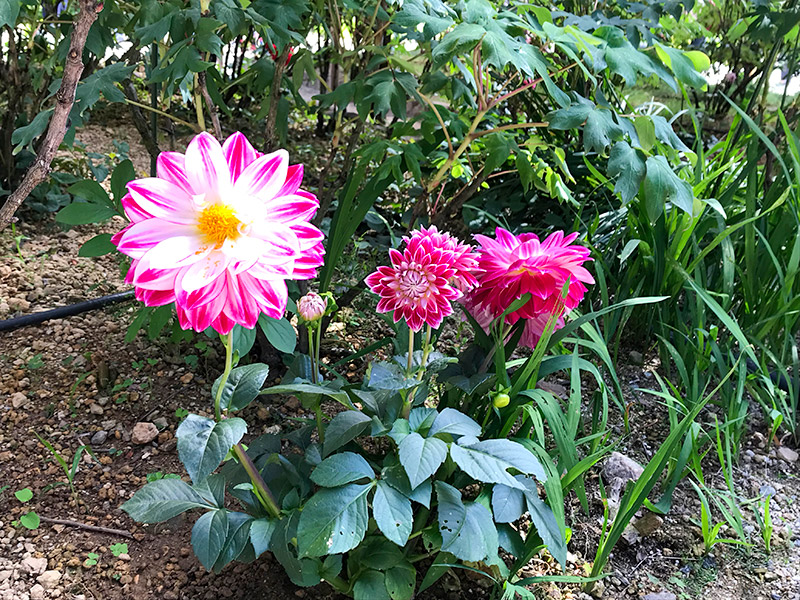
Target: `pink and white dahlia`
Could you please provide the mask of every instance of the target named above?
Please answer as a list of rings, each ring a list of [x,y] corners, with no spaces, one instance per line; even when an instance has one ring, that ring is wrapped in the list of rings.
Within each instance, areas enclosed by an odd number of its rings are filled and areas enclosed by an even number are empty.
[[[286,279],[311,279],[323,260],[322,231],[309,223],[319,206],[315,195],[300,189],[303,173],[302,165],[289,165],[288,153],[284,150],[265,155],[256,151],[242,133],[234,133],[222,145],[208,133],[201,133],[190,142],[185,155],[175,152],[162,152],[157,161],[157,177],[131,181],[122,203],[131,224],[112,238],[119,251],[133,258],[126,280],[134,285],[137,298],[150,307],[175,303],[180,324],[185,329],[204,330],[210,326],[225,335],[237,324],[250,328],[254,327],[261,313],[276,318],[282,317],[287,303]]]
[[[447,261],[454,270],[454,274],[448,283],[463,295],[477,286],[477,280],[475,274],[478,269],[478,256],[475,252],[473,247],[463,243],[447,232],[440,232],[435,225],[428,228],[422,227],[412,232],[409,237],[403,237],[404,241],[409,242],[416,239],[431,253],[435,248],[441,250],[447,257]]]
[[[461,297],[461,293],[451,282],[456,275],[456,270],[451,263],[452,253],[435,246],[422,237],[412,237],[402,253],[394,249],[389,250],[392,266],[379,266],[377,271],[369,275],[365,280],[370,289],[381,297],[377,306],[378,312],[393,312],[394,323],[404,318],[413,331],[419,331],[425,323],[435,328],[439,327],[444,317],[453,313],[451,301]]]
[[[525,233],[515,236],[505,229],[497,227],[495,240],[479,234],[474,237],[480,245],[478,284],[466,302],[469,311],[483,327],[487,328],[510,304],[527,293],[531,293],[531,299],[519,309],[506,316],[506,322],[512,324],[521,319],[526,319],[525,331],[520,342],[523,346],[534,347],[552,316],[556,318],[556,330],[564,325],[564,314],[578,305],[587,289],[585,284],[595,283],[593,277],[582,265],[591,258],[589,249],[572,243],[577,237],[577,232],[566,236],[561,231],[553,233],[541,242],[535,234]],[[567,296],[562,299],[562,288],[569,279]]]

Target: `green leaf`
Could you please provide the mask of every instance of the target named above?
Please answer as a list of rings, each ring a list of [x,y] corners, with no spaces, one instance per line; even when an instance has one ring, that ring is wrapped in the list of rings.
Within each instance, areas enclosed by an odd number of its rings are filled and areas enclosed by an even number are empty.
[[[588,104],[572,104],[570,106],[553,111],[546,116],[550,129],[561,130],[575,129],[585,122],[587,118],[592,111],[592,106]]]
[[[98,235],[85,242],[80,248],[78,254],[79,257],[96,257],[105,255],[113,252],[116,250],[116,246],[110,242],[112,235],[107,233]]]
[[[367,496],[373,484],[349,484],[343,487],[321,489],[306,503],[301,513],[297,531],[297,539],[298,553],[300,557],[312,557],[346,552],[356,547],[364,537],[368,523]]]
[[[415,29],[421,24],[423,25],[423,34],[427,40],[443,32],[454,24],[454,20],[450,17],[453,11],[442,2],[431,2],[424,0],[405,0],[398,11],[392,16],[392,23],[399,26]]]
[[[385,572],[385,586],[392,600],[409,600],[413,597],[416,584],[416,570],[411,564],[406,561],[395,566],[389,569]]]
[[[457,559],[454,555],[448,552],[439,552],[430,566],[420,586],[419,591],[420,594],[438,581],[446,572],[450,570],[450,565],[454,564]]]
[[[286,318],[276,319],[262,314],[259,318],[258,323],[262,331],[271,345],[280,352],[290,354],[294,352],[296,345],[296,333],[290,322]]]
[[[83,200],[87,202],[105,206],[111,208],[115,207],[113,203],[106,192],[99,183],[93,180],[81,180],[68,187],[66,190],[76,198]]]
[[[250,515],[239,512],[228,512],[228,531],[226,540],[218,559],[213,568],[214,572],[219,573],[224,566],[237,559],[245,551],[250,539],[249,530],[254,519]]]
[[[511,154],[512,144],[512,140],[502,133],[497,132],[485,136],[485,144],[487,155],[484,165],[484,172],[488,174],[493,172],[499,167],[505,164]]]
[[[493,486],[492,495],[492,507],[494,518],[497,523],[511,523],[517,520],[525,511],[525,498],[522,490],[501,484],[497,484]]]
[[[638,152],[625,141],[620,141],[615,144],[610,153],[607,170],[608,176],[617,178],[614,189],[620,196],[625,204],[634,198],[639,190],[641,182],[645,175],[645,163]]]
[[[265,364],[258,363],[232,369],[222,391],[221,402],[221,408],[236,411],[241,410],[250,404],[259,394],[270,369]],[[216,398],[221,380],[221,375],[214,383],[212,387],[212,397]]]
[[[325,438],[323,446],[323,454],[327,455],[360,435],[367,429],[371,422],[371,418],[360,411],[351,410],[338,413],[331,421],[325,429]]]
[[[656,42],[655,47],[657,55],[673,72],[678,80],[685,84],[702,90],[706,88],[707,82],[705,78],[696,70],[694,60],[698,58],[695,56],[688,56],[681,50],[669,47]],[[706,61],[698,61],[702,66]]]
[[[385,574],[379,571],[369,569],[364,571],[360,574],[353,587],[353,600],[392,600],[387,590],[385,583]]]
[[[99,100],[101,93],[108,102],[125,102],[126,98],[116,84],[129,77],[136,67],[135,65],[128,65],[123,62],[115,62],[108,66],[96,71],[81,81],[76,90],[76,105],[82,114]]]
[[[462,503],[460,491],[441,481],[436,481],[435,484],[438,501],[438,516],[439,530],[442,537],[442,551],[450,552],[461,560],[477,562],[496,554],[498,545],[498,535],[490,512],[481,504],[473,502]]]
[[[30,147],[34,139],[37,138],[47,130],[53,108],[38,113],[29,124],[18,128],[13,131],[11,140],[15,147],[13,151],[14,155],[18,154],[23,148]]]
[[[367,386],[374,390],[397,390],[408,389],[419,385],[419,381],[414,378],[407,377],[404,370],[398,365],[394,363],[384,362],[376,362],[370,364],[367,378]]]
[[[452,436],[470,436],[474,437],[480,435],[481,430],[481,426],[468,416],[455,409],[449,408],[444,408],[436,417],[428,433],[429,438],[436,435],[448,434]]]
[[[447,443],[437,438],[423,438],[418,432],[412,432],[403,439],[399,446],[399,459],[407,475],[412,489],[416,488],[425,480],[434,474],[447,457]]]
[[[270,542],[277,525],[277,519],[260,518],[252,521],[250,528],[250,539],[257,557],[270,549]]]
[[[527,502],[528,510],[531,520],[537,532],[553,557],[557,560],[562,567],[566,568],[567,549],[565,537],[558,524],[552,510],[539,497],[535,482],[527,479],[525,497]]]
[[[413,522],[413,515],[410,500],[383,480],[378,482],[372,503],[373,507],[373,515],[378,526],[387,539],[402,547],[406,544],[411,533]]]
[[[19,14],[21,2],[18,0],[0,0],[0,29],[7,25],[13,31]]]
[[[132,498],[123,504],[121,508],[133,519],[140,522],[149,523],[163,522],[193,508],[208,508],[208,505],[203,498],[184,481],[170,478],[171,479],[161,479],[148,483],[134,494]]]
[[[272,386],[261,391],[260,394],[266,395],[277,394],[315,395],[328,397],[337,402],[350,409],[355,410],[355,408],[346,392],[324,385],[299,383],[297,384],[292,384]]]
[[[73,202],[62,209],[58,212],[55,218],[57,222],[63,223],[69,225],[76,225],[98,223],[117,215],[117,212],[113,209],[103,205],[87,202]]]
[[[228,531],[228,525],[227,510],[222,509],[205,512],[196,522],[192,528],[191,541],[195,554],[206,569],[210,571],[216,562],[225,544]]]
[[[247,430],[247,424],[243,419],[237,418],[228,419],[218,422],[211,419],[192,414],[185,418],[176,431],[177,447],[179,457],[193,481],[198,482],[202,481],[210,475],[219,465],[233,446],[239,442]]]
[[[645,115],[641,115],[634,118],[634,124],[637,136],[642,149],[649,152],[655,144],[656,139],[655,130],[655,126],[652,119]]]
[[[513,488],[524,489],[523,485],[516,480],[507,470],[513,468],[525,474],[533,475],[538,479],[543,481],[547,479],[544,470],[536,457],[522,445],[512,441],[499,439],[480,441],[461,438],[458,444],[450,444],[450,454],[452,458],[461,469],[478,481],[490,483],[501,483]]]
[[[26,528],[30,530],[34,530],[38,528],[40,524],[40,518],[37,513],[33,511],[29,511],[29,512],[21,516],[19,520],[22,525]]]
[[[668,202],[692,216],[694,198],[691,186],[675,174],[664,156],[652,156],[647,158],[646,165],[646,175],[644,185],[645,203],[646,213],[653,224],[663,213],[665,204]]]
[[[318,485],[325,487],[336,487],[366,478],[371,480],[375,478],[375,473],[366,460],[360,455],[350,452],[343,452],[329,457],[322,461],[311,474],[311,480]]]
[[[598,153],[603,153],[612,140],[618,140],[622,137],[623,132],[619,125],[615,122],[613,113],[609,110],[597,108],[589,113],[584,126],[583,145],[586,152],[593,150]]]
[[[33,491],[29,488],[25,488],[15,492],[15,496],[20,502],[24,503],[30,501],[33,497]]]
[[[471,23],[460,23],[455,28],[448,32],[434,48],[432,53],[433,65],[433,70],[438,70],[457,55],[470,50],[475,47],[478,41],[486,35],[486,30],[481,26]]]

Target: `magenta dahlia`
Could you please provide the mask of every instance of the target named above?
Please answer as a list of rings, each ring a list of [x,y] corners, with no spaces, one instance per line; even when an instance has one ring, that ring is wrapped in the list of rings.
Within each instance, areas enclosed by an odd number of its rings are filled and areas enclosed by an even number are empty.
[[[456,275],[456,270],[451,263],[453,253],[436,246],[423,236],[411,236],[405,249],[402,253],[394,249],[389,250],[392,266],[379,266],[377,271],[369,275],[365,280],[370,289],[381,297],[377,306],[378,312],[393,312],[394,323],[404,318],[411,329],[417,333],[425,323],[437,329],[444,317],[453,313],[451,301],[461,297],[461,293],[451,282]]]
[[[277,319],[283,316],[287,301],[286,279],[311,279],[323,260],[322,231],[309,223],[319,206],[314,195],[300,189],[303,173],[302,165],[289,165],[288,153],[284,150],[265,155],[256,151],[242,133],[234,133],[222,145],[208,133],[201,133],[191,141],[185,154],[165,152],[158,157],[156,177],[131,181],[122,203],[131,224],[112,238],[119,251],[133,258],[126,280],[134,285],[137,298],[150,307],[175,303],[180,324],[185,329],[204,330],[210,326],[222,334],[228,334],[236,323],[250,329],[254,327],[261,312]]]
[[[527,293],[531,293],[531,299],[519,309],[506,316],[506,322],[512,324],[521,319],[527,319],[521,345],[534,347],[551,317],[556,318],[556,330],[564,325],[563,315],[578,305],[587,290],[585,284],[595,283],[593,277],[582,265],[591,258],[589,248],[571,243],[577,238],[577,232],[566,236],[561,231],[554,232],[541,242],[535,234],[525,233],[515,236],[505,229],[497,227],[495,240],[479,234],[474,237],[480,243],[478,284],[466,300],[468,310],[485,329],[513,302]],[[562,288],[569,281],[566,297],[562,299]]]
[[[440,232],[435,225],[428,228],[422,227],[412,232],[409,237],[403,237],[404,241],[409,242],[416,239],[430,252],[437,248],[447,256],[446,260],[454,271],[449,283],[463,295],[467,293],[477,285],[476,273],[478,269],[478,255],[474,252],[474,248],[460,241],[447,232]]]

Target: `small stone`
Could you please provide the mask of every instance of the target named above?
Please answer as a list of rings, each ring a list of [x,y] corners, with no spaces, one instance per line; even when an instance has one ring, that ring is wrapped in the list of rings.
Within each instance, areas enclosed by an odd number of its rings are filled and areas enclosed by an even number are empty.
[[[90,413],[94,415],[101,415],[105,412],[102,406],[96,403],[94,403],[90,405]]]
[[[45,597],[45,588],[41,585],[37,583],[33,586],[31,588],[29,592],[31,600],[43,600]]]
[[[12,576],[13,572],[13,570],[4,570],[0,571],[0,583],[1,583],[7,580]]]
[[[154,425],[160,430],[166,429],[168,426],[168,420],[164,417],[160,417],[153,420]]]
[[[638,365],[644,365],[644,358],[641,352],[634,350],[629,351],[629,359],[631,364]]]
[[[767,571],[763,576],[765,581],[774,581],[778,579],[779,579],[779,575],[771,571]]]
[[[609,484],[608,498],[615,504],[618,502],[620,493],[628,481],[635,481],[642,475],[644,468],[640,465],[630,458],[618,452],[612,452],[610,456],[606,459],[603,469],[603,477]]]
[[[190,383],[195,375],[192,373],[187,373],[181,377],[180,378],[181,383],[186,384]]]
[[[152,422],[139,422],[134,425],[131,436],[131,442],[136,445],[141,445],[150,443],[157,437],[159,432],[157,427]]]
[[[35,558],[29,556],[21,561],[21,565],[24,571],[30,574],[38,575],[44,572],[47,568],[48,562],[46,558]]]
[[[92,446],[98,446],[103,445],[106,441],[108,437],[108,433],[102,430],[94,433],[91,438],[90,442]]]
[[[798,459],[798,453],[795,451],[785,446],[781,446],[777,451],[777,456],[781,459],[788,463],[795,463]]]
[[[649,536],[659,529],[663,524],[663,519],[658,515],[648,511],[644,516],[634,521],[633,525],[642,536]]]
[[[588,591],[591,596],[595,598],[602,598],[605,591],[605,587],[602,581],[599,580],[592,583]]]
[[[9,298],[7,303],[11,310],[18,311],[28,311],[30,308],[30,302],[23,298],[17,297]]]
[[[28,401],[27,396],[21,392],[16,392],[11,395],[11,403],[14,409],[18,409],[24,406]]]
[[[662,591],[660,592],[647,594],[642,600],[676,600],[676,594],[666,591]]]
[[[50,589],[56,586],[62,577],[61,573],[57,570],[48,570],[37,577],[37,581],[42,585],[44,589]]]

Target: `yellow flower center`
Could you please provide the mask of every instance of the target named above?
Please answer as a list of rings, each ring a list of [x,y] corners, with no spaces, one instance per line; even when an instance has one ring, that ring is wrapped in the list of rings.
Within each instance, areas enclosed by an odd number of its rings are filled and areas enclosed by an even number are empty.
[[[238,228],[240,222],[234,215],[232,207],[222,204],[214,204],[204,209],[200,215],[198,221],[199,230],[204,234],[207,242],[213,244],[217,248],[221,247],[227,239],[236,239],[240,234]]]

